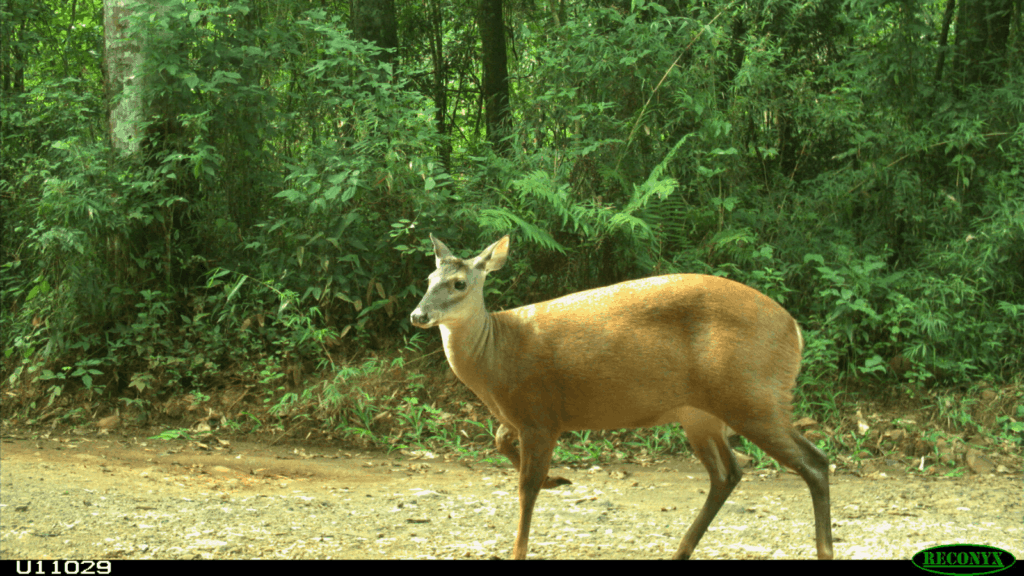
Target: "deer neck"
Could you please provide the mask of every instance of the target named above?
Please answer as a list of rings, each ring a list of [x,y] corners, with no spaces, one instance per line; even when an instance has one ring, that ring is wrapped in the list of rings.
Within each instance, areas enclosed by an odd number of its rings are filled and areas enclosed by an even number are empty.
[[[446,355],[450,365],[458,378],[479,396],[487,393],[489,383],[493,383],[500,376],[501,362],[499,356],[503,334],[498,321],[481,306],[479,313],[457,323],[439,325]]]

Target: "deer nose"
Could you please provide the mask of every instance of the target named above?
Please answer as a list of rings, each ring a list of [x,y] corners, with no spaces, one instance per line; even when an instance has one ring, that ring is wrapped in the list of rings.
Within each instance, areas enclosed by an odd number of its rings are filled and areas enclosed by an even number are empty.
[[[418,308],[411,313],[410,320],[413,325],[419,327],[424,328],[428,327],[430,322],[429,315],[420,309]]]

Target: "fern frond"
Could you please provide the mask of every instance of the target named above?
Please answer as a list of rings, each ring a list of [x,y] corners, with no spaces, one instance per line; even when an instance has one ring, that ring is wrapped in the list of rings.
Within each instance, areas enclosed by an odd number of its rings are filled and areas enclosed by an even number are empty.
[[[479,222],[484,229],[503,230],[518,229],[525,239],[546,249],[557,251],[564,254],[566,249],[547,232],[530,223],[511,212],[500,207],[480,210]]]

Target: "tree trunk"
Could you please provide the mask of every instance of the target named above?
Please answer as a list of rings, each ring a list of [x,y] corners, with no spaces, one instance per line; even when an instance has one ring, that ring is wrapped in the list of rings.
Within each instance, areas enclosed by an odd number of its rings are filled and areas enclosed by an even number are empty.
[[[439,155],[446,170],[450,169],[452,151],[449,137],[450,127],[447,122],[447,90],[448,68],[443,49],[444,24],[441,0],[429,0],[430,18],[430,29],[431,57],[433,69],[433,83],[432,90],[435,107],[437,108],[435,122],[438,132],[442,138],[442,142],[439,147]]]
[[[140,149],[140,139],[139,126],[144,118],[145,110],[142,92],[143,39],[127,37],[128,16],[144,7],[144,2],[137,0],[104,0],[104,53],[103,57],[105,92],[108,105],[108,135],[113,148],[129,155],[136,155]]]
[[[104,77],[108,118],[108,134],[112,148],[137,164],[146,165],[157,173],[167,168],[167,153],[182,145],[184,131],[179,112],[180,103],[174,95],[159,96],[145,93],[148,83],[156,79],[147,77],[146,60],[158,46],[160,50],[175,50],[164,41],[174,39],[147,28],[132,29],[127,18],[137,14],[139,21],[166,16],[167,6],[153,0],[104,0]],[[155,192],[163,197],[159,208],[151,208],[158,217],[148,224],[133,230],[129,237],[132,252],[141,255],[153,250],[159,245],[164,285],[173,292],[176,285],[187,284],[181,255],[197,243],[191,216],[198,186],[188,171],[182,170],[179,178],[165,180]]]
[[[482,46],[483,90],[487,139],[499,154],[506,155],[510,146],[505,138],[508,133],[510,116],[507,53],[503,15],[503,0],[480,0],[478,15],[478,26],[480,30]]]
[[[939,46],[939,51],[935,75],[936,84],[942,80],[946,55],[948,50],[947,45],[948,35],[955,9],[956,0],[947,0],[943,21],[938,44]]]
[[[1006,71],[1007,55],[1007,45],[1009,37],[1013,0],[962,0],[960,4],[956,29],[958,43],[963,47],[958,55],[958,64],[965,85],[973,84],[994,85],[1001,83],[1000,76]]]
[[[26,41],[29,20],[33,16],[32,12],[37,9],[30,2],[23,5],[9,8],[8,19],[0,27],[0,76],[2,84],[0,88],[5,96],[9,94],[19,94],[25,92],[24,81],[24,71],[28,64],[25,55],[25,45],[32,45]]]
[[[396,13],[394,0],[351,0],[350,4],[351,18],[350,26],[356,38],[373,42],[379,47],[388,50],[378,55],[377,60],[383,62],[392,62],[394,57],[394,51],[398,46]]]

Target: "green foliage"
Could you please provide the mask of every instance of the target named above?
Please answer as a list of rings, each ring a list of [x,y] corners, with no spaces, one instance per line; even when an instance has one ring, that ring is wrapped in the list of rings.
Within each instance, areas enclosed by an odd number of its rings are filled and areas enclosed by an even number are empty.
[[[118,44],[106,48],[98,4],[9,2],[0,7],[2,261],[0,295],[5,387],[36,391],[45,404],[70,405],[78,391],[93,402],[112,397],[141,412],[160,391],[201,391],[227,375],[242,374],[260,387],[278,427],[299,421],[303,408],[318,400],[335,430],[387,446],[384,419],[402,423],[397,446],[415,446],[430,438],[460,438],[422,394],[402,394],[385,410],[380,399],[350,390],[352,375],[339,376],[342,386],[293,389],[297,365],[332,370],[340,352],[357,358],[409,335],[408,315],[432,266],[428,231],[471,253],[507,232],[514,235],[515,256],[492,284],[502,307],[645,275],[680,272],[717,274],[749,284],[785,305],[805,327],[805,361],[797,408],[820,418],[834,416],[837,378],[892,379],[891,358],[905,356],[911,368],[898,375],[915,394],[923,386],[962,386],[982,377],[1012,379],[1024,364],[1024,134],[1020,18],[1013,19],[992,53],[973,52],[967,36],[979,27],[960,13],[947,32],[937,3],[815,0],[798,6],[773,0],[699,4],[644,2],[604,7],[576,3],[508,5],[511,113],[507,153],[490,149],[485,133],[475,12],[458,3],[398,4],[400,47],[393,59],[349,32],[345,15],[303,2],[163,0],[129,11],[125,32],[142,46],[140,152],[126,155],[110,142],[108,108],[122,100],[105,98],[102,55],[118,54]],[[359,378],[372,378],[391,367],[362,366]]]
[[[170,429],[148,438],[152,440],[174,440],[183,439],[190,442],[192,438],[188,431],[184,429]]]
[[[119,382],[110,392],[144,394],[164,386],[202,386],[236,355],[270,348],[276,358],[317,356],[329,362],[322,342],[338,334],[324,323],[325,313],[363,343],[393,317],[412,280],[391,274],[402,256],[379,231],[383,210],[433,209],[410,189],[444,193],[449,180],[423,152],[436,144],[421,96],[391,81],[390,70],[372,61],[377,48],[351,39],[342,22],[316,11],[285,19],[282,26],[254,27],[252,6],[242,1],[214,8],[191,2],[168,2],[152,13],[132,13],[132,33],[147,38],[147,97],[179,121],[171,127],[150,122],[143,131],[162,138],[143,165],[122,162],[97,142],[96,89],[82,97],[73,78],[41,84],[4,102],[4,204],[18,211],[5,221],[5,234],[25,239],[6,248],[3,292],[5,315],[4,351],[9,361],[76,357],[65,371],[44,373],[46,382],[71,378],[101,393],[112,379]],[[240,203],[267,210],[263,223],[235,209]],[[213,260],[231,263],[231,271],[209,266]],[[59,396],[63,385],[52,384],[49,401]],[[233,246],[250,225],[249,240]],[[285,146],[266,146],[278,137]]]

